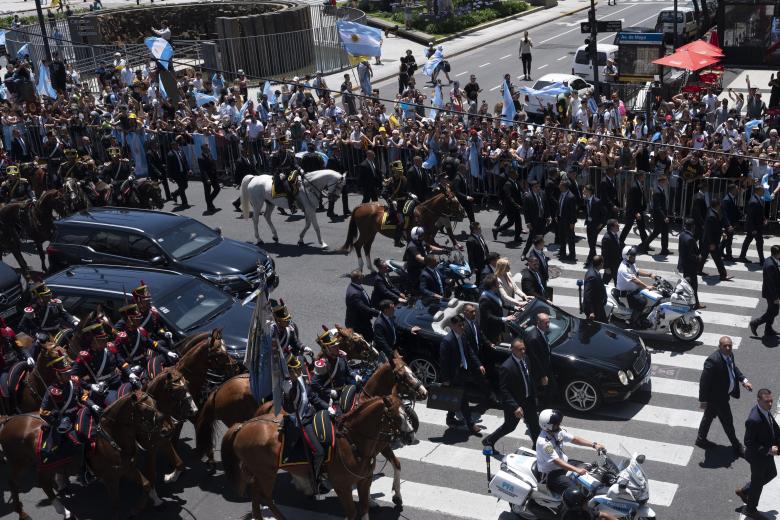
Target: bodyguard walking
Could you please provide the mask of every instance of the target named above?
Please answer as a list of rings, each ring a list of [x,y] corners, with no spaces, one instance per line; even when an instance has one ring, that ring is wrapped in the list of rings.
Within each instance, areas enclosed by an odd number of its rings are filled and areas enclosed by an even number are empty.
[[[583,300],[582,307],[583,313],[587,319],[606,323],[607,319],[605,307],[607,300],[607,295],[605,283],[599,271],[603,265],[603,259],[599,254],[593,257],[584,279]]]
[[[707,438],[710,427],[715,417],[718,417],[737,457],[744,456],[744,449],[737,438],[733,422],[733,417],[729,403],[730,397],[740,398],[740,383],[747,391],[752,391],[752,385],[735,364],[732,338],[728,336],[722,336],[719,341],[718,350],[712,353],[705,361],[700,381],[699,392],[700,407],[704,410],[695,443],[699,448],[706,449],[715,446]]]
[[[762,388],[757,392],[757,405],[753,407],[745,423],[745,457],[750,465],[750,480],[744,487],[737,489],[736,493],[746,504],[742,512],[747,518],[762,520],[768,518],[757,510],[761,494],[764,486],[777,476],[776,466],[773,457],[777,457],[780,444],[780,428],[771,413],[773,398],[770,389]]]
[[[760,317],[751,320],[749,324],[750,329],[753,336],[757,336],[757,326],[765,324],[764,337],[776,336],[777,332],[773,328],[774,321],[780,310],[780,245],[773,245],[770,250],[771,256],[764,261],[763,270],[762,297],[766,299],[767,309]]]
[[[201,147],[201,155],[198,159],[199,170],[204,190],[204,195],[207,208],[206,213],[211,214],[217,212],[220,208],[214,207],[214,201],[221,190],[216,169],[216,163],[210,154],[209,145],[205,143]]]
[[[440,356],[441,378],[443,386],[450,386],[456,388],[463,388],[468,380],[468,370],[471,365],[476,365],[484,375],[484,368],[481,363],[468,344],[465,335],[465,319],[459,315],[454,315],[450,321],[450,331],[440,342]],[[481,428],[473,422],[469,409],[468,400],[464,397],[461,401],[460,410],[470,434],[481,436]],[[446,423],[448,427],[459,426],[463,423],[456,418],[454,412],[447,412]]]

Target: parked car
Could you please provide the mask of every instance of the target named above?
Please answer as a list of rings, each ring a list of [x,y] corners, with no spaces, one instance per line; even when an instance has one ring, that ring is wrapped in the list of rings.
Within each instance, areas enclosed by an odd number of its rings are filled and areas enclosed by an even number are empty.
[[[558,73],[550,73],[539,78],[534,84],[532,88],[536,91],[553,84],[559,82],[574,90],[581,96],[592,92],[593,86],[578,76],[572,74]],[[536,96],[526,96],[525,105],[525,111],[530,116],[538,118],[543,116],[544,108],[549,104],[555,106],[557,99],[556,95],[545,95]]]
[[[591,61],[589,46],[583,45],[578,48],[572,62],[572,74],[580,77],[588,81],[594,81],[593,67]],[[603,71],[606,66],[609,59],[617,61],[617,57],[618,49],[617,45],[597,43],[597,60],[599,72],[599,79],[602,83],[606,81]]]
[[[676,20],[678,43],[684,43],[693,40],[698,36],[699,26],[693,7],[682,6],[678,6]],[[665,36],[665,41],[672,43],[674,39],[675,31],[675,10],[670,6],[659,11],[656,24],[657,32],[662,32]]]
[[[10,324],[15,324],[21,317],[21,310],[24,305],[26,296],[26,283],[23,277],[12,268],[3,262],[0,262],[0,318],[4,319]]]
[[[613,41],[613,45],[618,45],[620,41],[620,33],[653,33],[657,32],[656,27],[636,26],[630,26],[628,27],[624,27],[620,32],[616,33]]]
[[[120,319],[118,309],[127,304],[131,290],[142,281],[150,288],[153,305],[157,307],[162,318],[177,340],[194,333],[222,328],[222,336],[230,355],[243,361],[254,303],[242,306],[240,301],[220,288],[198,277],[163,269],[102,265],[70,267],[45,279],[47,285],[70,313],[81,319],[100,305],[113,321]]]
[[[235,294],[245,294],[254,290],[258,275],[257,268],[258,262],[268,271],[270,288],[275,288],[279,282],[274,262],[267,253],[255,245],[223,237],[219,228],[213,229],[192,218],[167,212],[109,207],[89,209],[55,221],[55,234],[47,249],[48,256],[54,271],[72,265],[95,263],[147,267],[157,267],[198,276]]]
[[[525,307],[515,322],[507,322],[511,337],[521,336],[534,325],[535,316],[540,312],[547,312],[552,316],[548,338],[552,351],[553,370],[557,377],[562,400],[575,411],[584,412],[596,409],[604,403],[623,401],[650,380],[650,354],[639,336],[612,325],[583,320],[564,311],[552,304],[537,299]],[[449,318],[460,312],[466,301],[453,300],[426,306],[418,301],[413,306],[398,306],[395,317],[402,353],[415,374],[427,385],[439,381],[439,347],[441,339],[448,331]],[[488,354],[483,353],[483,362],[499,366],[510,353],[510,343],[502,343]],[[422,328],[415,336],[410,332],[414,325]]]

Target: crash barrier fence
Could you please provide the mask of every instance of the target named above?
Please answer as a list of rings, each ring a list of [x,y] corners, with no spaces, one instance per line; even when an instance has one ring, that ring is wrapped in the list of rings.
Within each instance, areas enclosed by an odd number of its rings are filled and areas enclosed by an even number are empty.
[[[253,140],[234,132],[221,135],[191,134],[191,141],[184,144],[182,148],[194,175],[199,177],[198,158],[201,154],[201,144],[208,144],[210,152],[225,180],[231,183],[235,178],[234,174],[243,146],[249,149],[249,159],[257,173],[274,172],[272,154],[279,145],[276,141]],[[99,164],[108,160],[107,149],[113,136],[125,150],[125,156],[132,159],[138,176],[145,176],[149,170],[146,153],[151,148],[157,149],[164,169],[166,155],[178,133],[167,131],[128,132],[118,129],[95,126],[82,126],[68,128],[69,137],[74,147],[81,148],[82,137],[88,137],[94,150],[95,159]],[[516,169],[523,192],[531,181],[538,181],[544,186],[550,178],[565,170],[557,161],[516,163],[509,161],[497,162],[481,157],[475,161],[463,160],[470,194],[484,207],[497,203],[509,169]],[[716,198],[721,200],[726,196],[729,184],[735,184],[738,190],[735,202],[741,213],[749,200],[753,186],[762,180],[749,177],[730,178],[718,177],[687,179],[674,169],[669,176],[666,194],[669,216],[678,221],[691,215],[692,200],[700,188],[708,201]],[[419,148],[410,147],[374,146],[376,168],[386,177],[390,175],[390,165],[399,159],[408,169],[416,156],[423,159],[423,167],[434,179],[442,170],[442,156]],[[30,148],[33,156],[37,157],[51,169],[59,166],[59,154],[51,155],[51,148],[44,145],[45,133],[39,125],[2,125],[2,140],[6,150],[10,150],[13,128],[18,129]],[[340,161],[342,171],[346,173],[348,188],[352,191],[357,191],[359,164],[366,159],[366,147],[349,143],[340,143]],[[590,184],[600,194],[600,186],[608,168],[592,166],[576,169],[576,179],[580,188]],[[624,209],[628,192],[636,181],[637,171],[617,168],[615,178],[619,206]],[[777,188],[777,181],[771,181],[765,193],[765,214],[769,220],[777,222],[780,203],[769,194]],[[652,206],[652,196],[661,174],[653,172],[644,172],[643,187],[649,213]],[[306,147],[301,140],[292,140],[299,157]],[[333,148],[322,148],[323,159],[333,155]]]

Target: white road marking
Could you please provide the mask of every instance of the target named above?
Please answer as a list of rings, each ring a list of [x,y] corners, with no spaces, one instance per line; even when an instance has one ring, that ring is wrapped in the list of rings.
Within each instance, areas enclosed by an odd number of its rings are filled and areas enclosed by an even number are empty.
[[[456,74],[455,77],[458,77],[464,75],[468,73],[468,71],[463,71],[463,72]]]
[[[512,55],[510,54],[511,55],[506,55],[501,57],[501,58],[498,59],[502,60],[508,58]]]
[[[659,377],[651,376],[652,392],[657,392],[665,394],[678,395],[686,397],[698,398],[699,392],[699,384],[695,382]]]
[[[490,89],[491,92],[496,90],[500,88],[501,86],[502,85],[498,85]]]
[[[479,68],[482,68],[491,64],[491,62],[486,62],[486,63],[479,65],[478,69]]]
[[[541,66],[536,70],[540,70],[545,68],[548,67],[549,64],[545,64]]]
[[[560,61],[565,59],[568,58],[568,55],[565,55],[561,57],[556,60],[556,61]]]

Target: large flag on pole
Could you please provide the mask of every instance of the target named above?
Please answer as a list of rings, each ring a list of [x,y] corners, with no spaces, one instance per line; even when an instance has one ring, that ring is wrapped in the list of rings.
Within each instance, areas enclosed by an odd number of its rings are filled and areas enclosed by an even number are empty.
[[[443,108],[443,97],[441,84],[437,83],[434,88],[434,95],[432,101],[432,107],[429,112],[429,118],[434,119],[436,118],[439,109]]]
[[[155,37],[147,37],[144,41],[145,44],[149,49],[153,57],[166,69],[168,69],[170,61],[173,55],[173,49],[168,41],[163,38]]]
[[[17,59],[21,59],[30,54],[29,47],[29,43],[25,43],[17,52]]]
[[[48,67],[39,60],[37,91],[38,94],[47,96],[53,99],[57,99],[57,92],[53,87],[51,81]]]
[[[217,97],[200,92],[195,91],[194,95],[196,102],[197,107],[201,107],[206,104],[211,103],[218,103]]]
[[[380,29],[375,28],[354,22],[346,21],[337,21],[337,27],[339,35],[346,52],[354,56],[372,56],[377,57],[381,56],[381,48],[382,34]]]
[[[502,119],[502,123],[505,123],[509,125],[513,124],[516,111],[514,103],[510,89],[509,82],[505,80],[503,87],[503,100]]]

